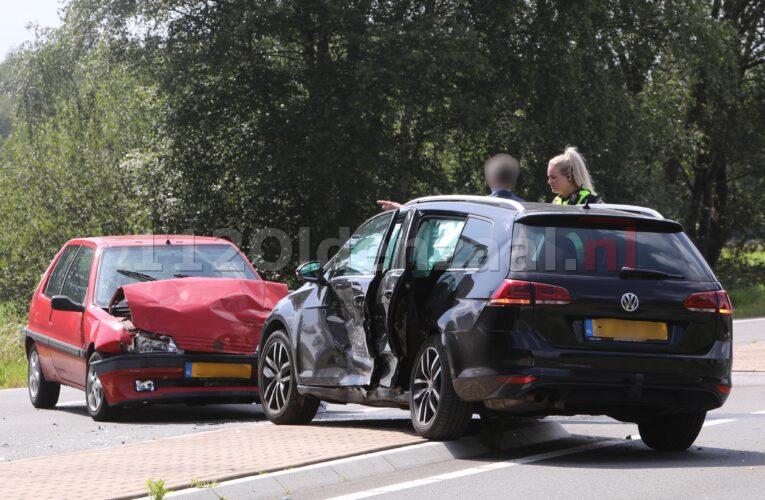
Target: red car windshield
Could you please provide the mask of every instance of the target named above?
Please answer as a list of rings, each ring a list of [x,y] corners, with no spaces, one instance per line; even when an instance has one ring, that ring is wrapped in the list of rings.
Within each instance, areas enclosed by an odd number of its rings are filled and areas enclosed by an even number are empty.
[[[123,285],[136,282],[188,277],[209,277],[259,280],[257,276],[233,246],[225,245],[164,245],[160,246],[136,246],[111,248],[104,250],[100,264],[95,291],[94,300],[95,304],[101,307],[107,307],[109,302],[117,288]]]

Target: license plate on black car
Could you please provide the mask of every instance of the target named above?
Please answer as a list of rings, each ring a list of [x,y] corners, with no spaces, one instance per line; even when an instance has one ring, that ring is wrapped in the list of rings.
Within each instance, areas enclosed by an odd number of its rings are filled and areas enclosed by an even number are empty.
[[[653,341],[666,342],[668,339],[668,333],[667,324],[662,322],[636,321],[631,320],[609,319],[587,319],[585,322],[585,340],[608,340],[632,342],[649,342]]]

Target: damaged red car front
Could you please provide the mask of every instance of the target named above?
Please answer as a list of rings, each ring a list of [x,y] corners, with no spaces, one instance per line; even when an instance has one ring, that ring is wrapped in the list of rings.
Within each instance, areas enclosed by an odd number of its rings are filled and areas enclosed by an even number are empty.
[[[231,243],[221,239],[185,236],[141,237],[132,236],[77,239],[68,242],[54,260],[38,286],[32,302],[26,334],[26,346],[29,362],[29,394],[34,407],[55,407],[61,383],[85,390],[88,411],[95,420],[109,419],[121,406],[155,402],[252,402],[258,399],[255,353],[262,326],[272,308],[288,292],[285,285],[261,280],[242,253]]]

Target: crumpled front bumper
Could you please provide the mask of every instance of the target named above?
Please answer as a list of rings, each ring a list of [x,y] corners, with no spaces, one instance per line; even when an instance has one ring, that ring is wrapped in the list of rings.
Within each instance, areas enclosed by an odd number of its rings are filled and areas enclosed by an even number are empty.
[[[146,354],[123,354],[113,356],[93,364],[93,368],[99,376],[107,402],[111,405],[119,405],[139,403],[250,403],[259,401],[259,390],[257,386],[257,355],[210,354],[198,353],[192,354],[148,353]],[[206,377],[192,376],[190,368],[192,363],[207,363],[243,366],[248,366],[251,374],[250,378],[219,377]],[[144,382],[151,381],[154,390],[139,392],[136,388],[136,381]]]

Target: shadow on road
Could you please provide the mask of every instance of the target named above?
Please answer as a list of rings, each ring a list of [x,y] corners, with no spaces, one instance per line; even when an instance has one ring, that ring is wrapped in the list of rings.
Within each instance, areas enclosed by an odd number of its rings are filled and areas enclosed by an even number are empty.
[[[607,470],[679,468],[714,468],[729,467],[733,468],[761,466],[765,465],[765,453],[755,451],[697,446],[693,446],[686,451],[670,453],[658,452],[648,448],[640,441],[625,441],[625,445],[619,445],[595,450],[590,452],[547,460],[542,463],[547,467],[570,467]]]
[[[241,422],[246,423],[265,420],[265,417],[260,406],[239,404],[231,405],[149,405],[141,407],[134,407],[124,408],[112,423],[119,424],[133,424],[137,423],[157,425],[170,424],[180,424],[193,423],[197,425],[216,425],[234,422]],[[56,411],[79,415],[89,418],[85,404],[81,406],[71,406],[57,407]]]
[[[694,468],[699,469],[728,467],[732,468],[765,466],[765,453],[756,451],[694,446],[683,452],[658,452],[647,447],[639,440],[628,440],[624,439],[623,443],[579,453],[568,454],[558,457],[523,463],[527,466],[539,465],[546,467],[555,467],[575,469],[595,469],[604,470]],[[525,448],[516,449],[505,452],[495,452],[473,460],[492,462],[519,459],[535,455],[569,449],[579,446],[592,444],[604,441],[613,441],[614,438],[573,435],[572,437]]]

